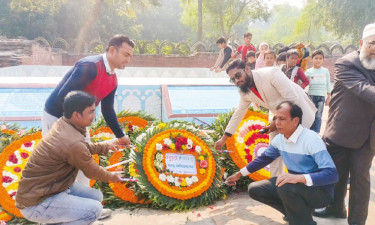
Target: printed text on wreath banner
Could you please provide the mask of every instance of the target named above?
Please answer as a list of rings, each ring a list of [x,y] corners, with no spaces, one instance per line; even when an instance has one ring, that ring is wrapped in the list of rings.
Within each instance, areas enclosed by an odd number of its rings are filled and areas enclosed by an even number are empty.
[[[193,155],[177,154],[168,153],[166,154],[165,155],[165,162],[168,170],[173,173],[180,174],[196,175],[197,174],[196,165],[196,160],[194,156]]]

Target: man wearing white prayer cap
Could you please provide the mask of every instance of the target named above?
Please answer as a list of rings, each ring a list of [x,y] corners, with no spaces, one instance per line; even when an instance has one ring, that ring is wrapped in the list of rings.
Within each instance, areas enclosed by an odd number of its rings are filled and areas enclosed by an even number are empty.
[[[370,170],[375,152],[375,23],[366,25],[364,28],[362,38],[359,42],[360,49],[349,54],[336,61],[335,68],[335,84],[331,94],[331,99],[328,119],[323,138],[327,146],[327,149],[335,163],[339,176],[339,180],[335,186],[334,200],[332,204],[324,210],[314,212],[315,216],[328,217],[346,218],[347,212],[345,205],[345,198],[347,191],[347,181],[350,173],[349,210],[348,223],[352,225],[358,224],[365,225],[368,213],[368,208],[370,196]]]

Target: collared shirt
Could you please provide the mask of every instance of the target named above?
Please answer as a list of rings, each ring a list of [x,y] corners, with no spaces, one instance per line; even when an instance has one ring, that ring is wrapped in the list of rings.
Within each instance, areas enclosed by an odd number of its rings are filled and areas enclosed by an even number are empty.
[[[108,61],[106,54],[105,52],[103,55],[103,59],[106,71],[109,75],[114,75],[115,73],[113,69],[112,71]]]
[[[299,125],[292,135],[287,139],[283,136],[283,139],[285,143],[297,143],[298,138],[302,132],[303,131],[303,127],[300,125]]]

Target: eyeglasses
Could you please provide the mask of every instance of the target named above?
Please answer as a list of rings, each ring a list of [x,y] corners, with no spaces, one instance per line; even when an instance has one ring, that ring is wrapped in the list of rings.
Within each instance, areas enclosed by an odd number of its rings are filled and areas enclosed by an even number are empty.
[[[235,81],[240,79],[242,76],[242,72],[244,72],[244,70],[242,70],[240,71],[235,74],[234,73],[234,77],[229,79],[230,84],[231,83],[235,83]]]

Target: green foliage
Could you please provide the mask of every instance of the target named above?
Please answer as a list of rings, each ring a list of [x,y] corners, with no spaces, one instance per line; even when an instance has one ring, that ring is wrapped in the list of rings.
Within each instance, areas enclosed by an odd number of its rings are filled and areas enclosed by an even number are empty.
[[[316,0],[320,14],[321,20],[324,22],[324,26],[327,30],[332,31],[336,34],[341,38],[347,36],[352,38],[353,42],[357,43],[361,38],[363,29],[365,25],[375,22],[375,5],[373,0],[359,0],[355,1],[347,0]]]
[[[92,53],[99,54],[104,52],[105,51],[105,47],[102,45],[98,45],[95,47],[94,48],[90,53]]]
[[[214,37],[223,36],[228,38],[234,35],[234,28],[238,25],[246,27],[249,22],[259,19],[264,20],[268,18],[269,14],[267,7],[264,5],[263,1],[257,0],[207,0],[203,2],[203,25],[204,35],[207,37]],[[193,30],[197,31],[198,25],[197,17],[198,15],[198,6],[196,2],[197,1],[181,0],[184,10],[180,20],[186,25],[190,26]]]

